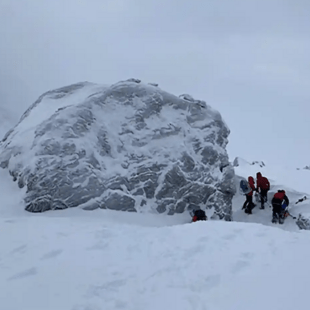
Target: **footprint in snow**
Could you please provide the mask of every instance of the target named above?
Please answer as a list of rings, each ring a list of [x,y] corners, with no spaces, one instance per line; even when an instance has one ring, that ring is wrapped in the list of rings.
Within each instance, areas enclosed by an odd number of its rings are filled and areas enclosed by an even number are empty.
[[[86,250],[91,251],[98,251],[96,250],[102,251],[106,250],[109,246],[109,242],[101,241],[100,241],[95,244],[91,246],[86,248]]]
[[[228,241],[236,239],[237,235],[235,234],[231,234],[223,236],[224,241],[225,240],[229,240]]]
[[[62,253],[64,251],[60,249],[59,250],[55,250],[47,253],[42,256],[41,259],[42,260],[50,259],[56,257]]]
[[[247,259],[251,259],[255,256],[253,252],[244,252],[240,255],[244,258]]]
[[[256,232],[255,236],[260,237],[265,237],[266,236],[266,232],[262,231],[261,231],[257,233]]]
[[[71,310],[102,310],[102,308],[97,307],[99,306],[89,304],[87,305],[76,305],[71,308]]]
[[[9,253],[11,254],[20,253],[22,254],[26,252],[27,246],[25,243],[24,245],[22,245],[14,249]]]
[[[3,222],[8,223],[15,223],[15,221],[13,220],[6,220]]]
[[[200,237],[198,240],[198,243],[204,242],[208,242],[209,241],[209,237],[207,236],[202,236],[204,237]]]
[[[204,284],[203,288],[207,290],[209,290],[219,285],[221,280],[221,276],[219,275],[211,275],[206,278],[205,277]]]
[[[205,293],[215,288],[220,284],[221,280],[221,276],[218,274],[214,275],[210,275],[205,277],[201,277],[201,278],[190,285],[189,287],[193,293]]]
[[[34,268],[31,268],[16,274],[11,277],[6,280],[8,281],[22,279],[27,277],[36,275],[37,273],[37,268],[33,267]]]
[[[250,261],[240,260],[238,261],[233,265],[232,269],[232,273],[236,274],[241,272],[250,265]]]
[[[99,297],[104,298],[110,294],[119,292],[119,290],[125,286],[127,282],[127,279],[121,279],[117,280],[111,281],[105,283],[101,285],[92,285],[89,287],[85,297],[88,298]]]
[[[190,249],[185,250],[182,256],[182,259],[186,259],[188,260],[197,255],[197,253],[201,253],[204,252],[205,248],[205,245],[201,244],[195,246],[188,248]],[[167,257],[171,257],[170,252],[168,256],[167,254]]]
[[[236,228],[238,229],[234,229],[232,233],[228,235],[224,235],[223,238],[225,240],[233,240],[240,237],[240,236],[238,235],[243,234],[244,230],[242,229]]]

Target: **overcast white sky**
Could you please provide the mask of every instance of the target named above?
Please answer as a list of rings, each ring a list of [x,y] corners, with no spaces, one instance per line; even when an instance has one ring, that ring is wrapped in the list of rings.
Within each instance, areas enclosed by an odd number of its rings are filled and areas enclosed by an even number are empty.
[[[109,84],[132,77],[141,79],[145,82],[158,82],[161,88],[177,95],[188,93],[219,110],[231,130],[228,149],[232,161],[236,155],[251,160],[263,160],[269,165],[277,164],[298,167],[310,165],[310,0],[110,0],[0,0],[0,105],[13,109],[20,115],[39,95],[48,90],[81,81],[86,81]]]

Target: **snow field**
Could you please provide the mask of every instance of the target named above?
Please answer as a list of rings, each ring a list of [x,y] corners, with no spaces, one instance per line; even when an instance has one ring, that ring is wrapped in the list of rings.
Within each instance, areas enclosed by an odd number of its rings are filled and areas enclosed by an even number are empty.
[[[282,226],[271,224],[271,209],[259,210],[258,205],[250,216],[241,211],[245,196],[237,195],[233,199],[234,222],[211,221],[189,224],[190,217],[187,213],[171,216],[146,213],[129,213],[106,210],[85,211],[77,208],[40,214],[31,214],[23,210],[22,198],[25,189],[21,190],[13,182],[5,170],[0,169],[0,244],[0,293],[1,309],[10,310],[156,310],[160,309],[195,310],[260,310],[265,309],[280,310],[306,309],[308,305],[308,288],[310,284],[309,249],[310,231],[299,231],[293,220],[288,218]],[[308,208],[308,201],[294,206],[294,203],[302,194],[285,186],[292,203],[291,213]],[[284,184],[279,176],[277,180],[271,178],[272,192]],[[245,177],[255,173],[243,168]],[[236,168],[237,175],[244,175]],[[270,177],[267,171],[262,174]],[[306,179],[301,183],[306,185]]]
[[[309,271],[309,247],[310,233],[305,231],[294,233],[255,224],[213,221],[158,227],[149,227],[136,224],[123,224],[109,218],[113,212],[102,210],[91,212],[91,216],[83,217],[84,211],[78,210],[72,218],[69,213],[50,216],[42,215],[1,219],[0,280],[0,301],[5,310],[42,310],[74,310],[123,309],[134,310],[177,309],[181,310],[198,309],[293,309],[307,305],[307,291],[310,284]],[[295,296],[291,300],[288,296]]]

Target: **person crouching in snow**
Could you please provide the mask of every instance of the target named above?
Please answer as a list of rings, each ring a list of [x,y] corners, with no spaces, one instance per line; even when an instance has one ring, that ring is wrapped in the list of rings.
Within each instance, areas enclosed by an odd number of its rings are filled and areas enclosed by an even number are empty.
[[[249,186],[250,186],[252,190],[247,194],[246,195],[246,200],[243,205],[242,209],[245,209],[245,213],[250,214],[252,214],[252,210],[255,206],[255,204],[253,202],[253,192],[255,189],[255,185],[254,178],[251,176],[249,176],[248,179]]]
[[[256,191],[259,193],[260,197],[261,205],[260,209],[264,209],[264,203],[267,202],[267,194],[270,189],[270,185],[269,181],[265,176],[264,178],[260,172],[258,172],[256,176],[257,176],[257,184]]]
[[[199,209],[192,211],[192,222],[201,221],[206,221],[207,219],[207,217],[205,212],[206,211]]]
[[[279,224],[283,224],[285,217],[285,209],[287,208],[289,204],[289,200],[284,190],[278,190],[277,194],[276,192],[272,200],[273,211],[272,222],[275,223],[279,220]]]

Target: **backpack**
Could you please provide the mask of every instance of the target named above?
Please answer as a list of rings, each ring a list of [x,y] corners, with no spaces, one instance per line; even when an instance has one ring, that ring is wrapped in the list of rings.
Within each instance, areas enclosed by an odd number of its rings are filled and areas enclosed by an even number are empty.
[[[243,193],[246,194],[250,193],[252,190],[249,184],[246,180],[242,179],[240,182],[240,188]]]
[[[285,192],[277,192],[276,194],[275,192],[274,199],[276,199],[282,201],[283,201],[285,194]]]
[[[286,210],[288,206],[287,205],[286,203],[283,203],[281,206],[283,210]]]
[[[269,190],[270,188],[270,184],[267,178],[263,177],[262,176],[259,182],[260,188],[264,190]]]

